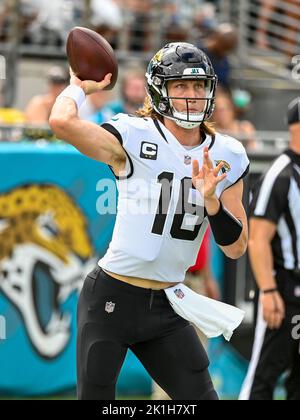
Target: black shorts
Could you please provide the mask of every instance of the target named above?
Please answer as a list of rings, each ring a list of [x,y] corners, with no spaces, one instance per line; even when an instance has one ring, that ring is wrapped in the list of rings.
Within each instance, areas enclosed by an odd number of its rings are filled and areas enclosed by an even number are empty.
[[[111,277],[97,266],[86,278],[79,300],[78,307],[77,371],[78,381],[78,399],[114,399],[116,382],[128,348],[139,358],[151,376],[167,393],[172,399],[193,400],[217,399],[208,371],[209,361],[193,326],[174,312],[163,290],[154,290],[136,287]]]

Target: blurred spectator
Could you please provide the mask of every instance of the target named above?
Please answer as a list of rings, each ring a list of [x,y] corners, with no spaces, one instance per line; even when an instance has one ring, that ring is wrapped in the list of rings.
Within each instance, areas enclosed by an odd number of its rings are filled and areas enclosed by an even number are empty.
[[[219,80],[219,84],[226,88],[230,88],[230,65],[228,57],[231,54],[236,50],[238,43],[238,34],[236,28],[230,24],[226,23],[223,23],[216,28],[212,33],[203,43],[203,45],[199,45],[208,55],[211,61]]]
[[[100,34],[114,47],[116,46],[118,32],[122,28],[123,24],[123,18],[121,9],[115,0],[91,0],[91,18],[90,20],[94,30]]]
[[[2,42],[6,40],[6,36],[8,20],[9,12],[9,5],[8,0],[3,0],[5,1],[0,2],[0,42]]]
[[[81,0],[20,0],[19,7],[19,23],[22,42],[45,45],[62,45],[65,41],[70,29],[79,23],[79,19],[82,14],[82,4]]]
[[[39,95],[32,98],[28,104],[25,111],[26,119],[27,123],[40,124],[48,124],[48,120],[50,115],[51,110],[57,97],[68,84],[70,79],[69,72],[65,68],[57,66],[53,66],[49,71],[47,75],[48,83],[48,92],[44,95]]]
[[[194,24],[200,35],[202,37],[209,34],[214,31],[217,26],[216,6],[210,2],[205,2],[199,5],[196,10],[193,17]]]
[[[108,120],[112,116],[121,113],[134,114],[139,108],[143,106],[146,94],[145,85],[145,77],[144,73],[138,70],[132,69],[125,72],[121,82],[121,90],[120,88],[121,99],[109,103],[102,109],[93,116],[93,121],[99,124],[103,122]]]
[[[251,122],[244,120],[240,122],[237,118],[237,114],[236,110],[231,94],[226,91],[222,89],[218,89],[216,96],[216,108],[213,115],[213,120],[216,126],[216,130],[224,134],[227,134],[236,138],[241,141],[247,150],[255,150],[257,147],[257,142],[255,138],[256,132],[254,127]]]
[[[257,21],[256,36],[256,45],[261,48],[276,48],[287,53],[291,57],[299,53],[299,33],[300,11],[300,4],[299,0],[261,0],[256,2],[259,9],[256,14]]]
[[[152,10],[153,2],[155,0],[125,0],[121,2],[124,9],[125,9],[129,12],[130,20],[129,25],[130,29],[129,38],[129,50],[134,51],[148,51],[151,44],[151,27],[150,29],[151,20],[149,17]]]
[[[19,36],[22,41],[24,41],[26,37],[26,32],[32,23],[37,17],[37,9],[31,4],[29,0],[20,0],[20,2],[14,4],[11,0],[3,0],[0,3],[0,41],[8,41],[8,35],[9,27],[12,22],[13,18],[16,16],[18,17],[18,24]],[[17,8],[17,16],[14,8]]]
[[[190,2],[187,0],[183,3],[178,0],[167,0],[164,5],[163,13],[165,18],[163,22],[164,30],[163,28],[164,43],[171,42],[183,42],[187,41],[188,37],[188,31],[191,27],[191,23],[193,18],[193,14]]]
[[[193,0],[186,0],[183,2],[180,0],[166,0],[164,3],[163,13],[164,17],[162,24],[164,42],[183,42],[190,41],[195,43],[199,42],[199,37],[202,37],[216,27],[215,5],[203,0],[199,0],[196,2]]]

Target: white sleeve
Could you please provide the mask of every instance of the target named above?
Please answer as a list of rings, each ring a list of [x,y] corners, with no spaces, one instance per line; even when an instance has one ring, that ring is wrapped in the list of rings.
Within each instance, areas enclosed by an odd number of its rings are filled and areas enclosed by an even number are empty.
[[[127,179],[131,177],[133,173],[133,163],[129,153],[128,152],[127,146],[129,138],[130,125],[128,120],[129,116],[125,114],[118,114],[107,122],[101,125],[102,129],[103,128],[115,136],[120,143],[124,149],[127,157],[126,162],[125,174],[121,177],[123,179]],[[121,178],[115,175],[119,181]]]
[[[242,146],[243,149],[239,152],[240,151],[236,151],[232,152],[232,164],[231,169],[228,173],[227,178],[228,186],[227,184],[226,189],[235,184],[241,179],[242,179],[248,174],[250,166],[250,163],[244,147]]]
[[[227,176],[224,181],[217,185],[217,195],[220,196],[224,190],[225,190],[236,184],[239,180],[243,179],[249,172],[250,163],[245,149],[242,144],[238,141],[232,138],[228,137],[226,143],[222,157],[224,156],[224,160],[226,164],[223,169],[226,170]]]
[[[129,135],[129,131],[128,116],[125,114],[117,114],[117,115],[107,122],[101,125],[101,127],[105,129],[115,136],[123,147],[126,148],[126,146],[128,139]]]

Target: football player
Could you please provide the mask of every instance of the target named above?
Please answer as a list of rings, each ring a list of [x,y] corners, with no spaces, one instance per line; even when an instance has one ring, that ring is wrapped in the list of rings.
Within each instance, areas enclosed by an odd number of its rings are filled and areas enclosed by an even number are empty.
[[[247,221],[242,202],[243,178],[248,170],[249,162],[243,146],[236,139],[218,134],[208,122],[213,112],[217,78],[208,57],[191,43],[173,43],[167,45],[156,54],[150,62],[146,74],[146,81],[148,96],[143,108],[135,116],[120,114],[101,126],[78,119],[78,110],[87,94],[103,89],[110,84],[110,74],[101,82],[81,81],[72,74],[71,84],[60,96],[53,107],[50,123],[55,134],[73,145],[85,155],[109,165],[116,177],[119,193],[118,211],[112,239],[108,250],[95,269],[87,277],[78,303],[78,399],[114,399],[116,382],[128,348],[136,354],[155,381],[165,390],[172,399],[213,400],[218,398],[208,372],[209,361],[193,327],[189,321],[174,311],[165,292],[173,287],[177,300],[184,302],[185,292],[178,286],[184,280],[186,270],[195,263],[198,251],[208,224],[210,224],[215,240],[227,256],[235,259],[244,254],[247,244]],[[221,316],[215,322],[223,323]],[[197,310],[197,302],[191,306]]]

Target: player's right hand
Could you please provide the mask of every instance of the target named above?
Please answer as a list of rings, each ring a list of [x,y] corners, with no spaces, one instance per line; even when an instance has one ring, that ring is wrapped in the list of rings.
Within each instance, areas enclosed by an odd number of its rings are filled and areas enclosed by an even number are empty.
[[[74,73],[70,67],[70,84],[72,84],[76,85],[80,87],[84,90],[85,94],[88,95],[93,93],[98,92],[104,89],[110,84],[112,75],[111,73],[107,74],[104,79],[100,82],[98,82],[90,80],[81,81]]]
[[[193,160],[192,173],[192,180],[193,184],[198,191],[202,194],[205,200],[209,199],[215,196],[216,188],[219,183],[223,181],[227,177],[226,173],[219,175],[221,170],[224,165],[223,161],[219,163],[215,168],[212,162],[209,157],[209,151],[208,147],[205,147],[203,153],[203,165],[201,169],[199,167],[199,163],[197,160]]]
[[[285,305],[283,300],[281,296],[278,292],[275,292],[270,294],[262,294],[260,298],[261,306],[262,304],[263,314],[264,319],[267,323],[269,329],[279,329],[285,317]]]

